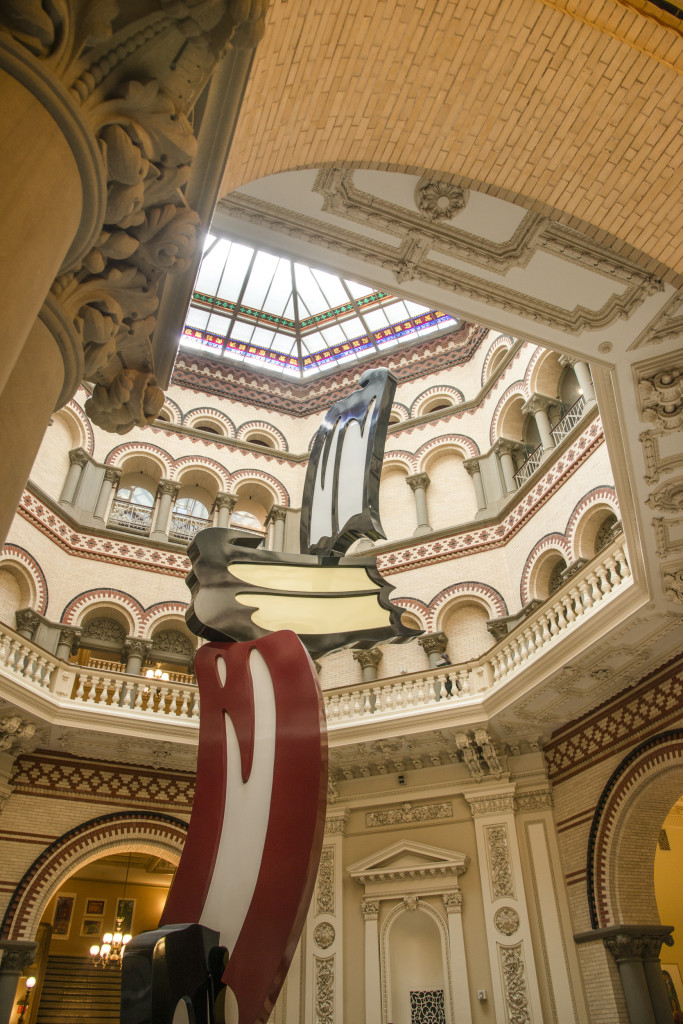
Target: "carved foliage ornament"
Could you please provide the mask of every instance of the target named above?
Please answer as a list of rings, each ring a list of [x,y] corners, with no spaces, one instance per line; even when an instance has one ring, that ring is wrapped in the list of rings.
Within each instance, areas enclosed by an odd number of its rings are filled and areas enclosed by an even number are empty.
[[[326,949],[334,942],[336,935],[335,930],[332,924],[328,922],[322,922],[315,927],[313,934],[314,941],[319,948]]]
[[[333,1024],[334,1018],[334,956],[323,959],[315,957],[315,1018],[316,1024]]]
[[[101,428],[123,434],[135,424],[153,423],[164,401],[154,377],[151,338],[155,326],[159,284],[164,275],[189,270],[197,243],[198,215],[186,205],[182,192],[188,181],[197,143],[187,115],[213,67],[229,46],[252,48],[263,34],[266,0],[207,0],[202,3],[160,0],[154,15],[119,14],[118,4],[107,0],[95,4],[82,0],[47,4],[32,0],[7,0],[0,11],[0,26],[54,75],[77,103],[100,148],[107,204],[93,248],[55,280],[51,294],[74,326],[74,340],[82,346],[83,376],[96,386],[85,407],[88,414]]]
[[[492,899],[496,899],[507,896],[514,896],[514,889],[507,831],[506,826],[492,826],[485,829],[487,840],[491,880]]]
[[[506,906],[497,910],[494,916],[494,924],[497,930],[502,934],[508,936],[512,935],[519,929],[520,923],[519,915],[512,907]]]
[[[316,914],[334,914],[335,910],[334,875],[335,871],[335,852],[333,846],[324,846],[321,854],[315,898]]]
[[[450,219],[454,214],[463,209],[467,201],[467,191],[461,187],[445,181],[427,181],[421,180],[418,184],[415,191],[415,203],[419,210],[432,220]]]
[[[500,960],[507,1006],[509,1024],[531,1024],[531,1016],[529,1006],[525,968],[522,953],[522,945],[520,943],[511,947],[499,947]]]
[[[642,409],[642,418],[666,430],[679,429],[683,424],[683,369],[671,368],[641,378],[638,388]]]

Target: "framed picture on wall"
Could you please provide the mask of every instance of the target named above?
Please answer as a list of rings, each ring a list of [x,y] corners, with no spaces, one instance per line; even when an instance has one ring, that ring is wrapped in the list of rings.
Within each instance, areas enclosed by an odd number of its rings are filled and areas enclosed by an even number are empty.
[[[85,914],[89,916],[104,916],[105,906],[106,901],[102,899],[87,899],[86,902]]]
[[[80,932],[81,936],[98,936],[103,933],[103,919],[85,916],[83,919]]]
[[[116,912],[116,919],[122,918],[121,930],[124,934],[132,932],[132,923],[136,899],[125,898],[121,898],[117,901]]]
[[[62,939],[68,939],[70,932],[71,925],[76,897],[76,894],[62,894],[57,897],[55,907],[53,918],[53,938]]]

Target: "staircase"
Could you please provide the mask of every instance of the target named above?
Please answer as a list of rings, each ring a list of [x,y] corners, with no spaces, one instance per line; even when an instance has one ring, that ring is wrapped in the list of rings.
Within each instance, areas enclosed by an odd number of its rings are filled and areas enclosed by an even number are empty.
[[[121,979],[121,970],[117,967],[103,969],[95,966],[89,958],[51,955],[48,959],[35,1024],[119,1024]]]

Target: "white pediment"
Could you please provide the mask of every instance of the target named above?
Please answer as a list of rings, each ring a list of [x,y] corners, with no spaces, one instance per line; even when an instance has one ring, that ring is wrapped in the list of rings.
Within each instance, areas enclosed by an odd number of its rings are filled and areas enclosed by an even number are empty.
[[[401,840],[351,865],[348,869],[350,876],[362,884],[404,880],[431,879],[447,876],[458,876],[466,871],[470,859],[468,855],[455,851],[414,842]]]

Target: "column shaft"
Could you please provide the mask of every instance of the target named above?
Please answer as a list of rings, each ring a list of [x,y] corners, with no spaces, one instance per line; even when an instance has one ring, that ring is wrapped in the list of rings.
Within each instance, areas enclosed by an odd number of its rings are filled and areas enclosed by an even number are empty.
[[[544,451],[555,448],[555,443],[552,437],[549,418],[547,410],[538,408],[534,413],[534,417],[539,433]]]
[[[377,1024],[382,1021],[381,1008],[380,959],[378,921],[377,916],[373,915],[365,918],[365,1024]]]
[[[581,390],[587,404],[595,403],[596,399],[595,392],[588,364],[578,359],[574,364],[574,370]]]
[[[509,452],[500,452],[500,460],[506,489],[506,493],[510,493],[516,489],[515,477],[515,467],[513,459]]]

